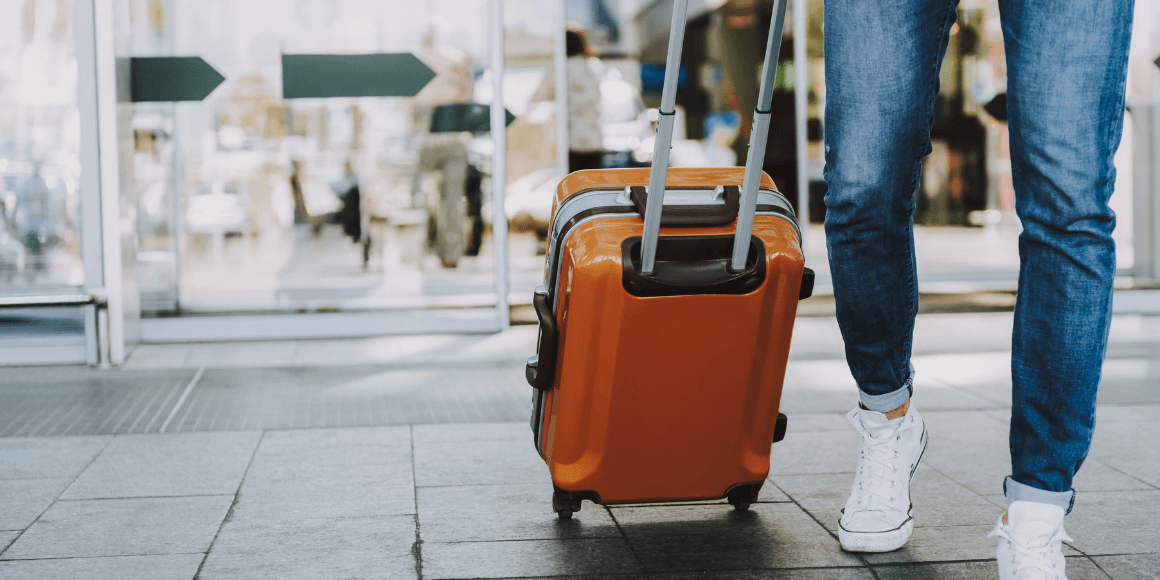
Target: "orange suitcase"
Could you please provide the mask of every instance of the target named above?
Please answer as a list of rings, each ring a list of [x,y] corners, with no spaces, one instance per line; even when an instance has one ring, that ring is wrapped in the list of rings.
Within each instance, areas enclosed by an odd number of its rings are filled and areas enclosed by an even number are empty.
[[[554,204],[544,285],[537,288],[533,302],[540,322],[538,353],[529,359],[526,375],[534,389],[531,423],[536,448],[549,467],[554,485],[553,508],[564,519],[580,509],[582,499],[604,504],[698,500],[727,498],[736,509],[748,509],[768,475],[771,445],[785,434],[785,416],[778,412],[797,301],[811,294],[814,274],[804,267],[800,233],[792,208],[761,169],[769,99],[759,100],[747,168],[667,169],[668,146],[658,146],[653,168],[576,171],[559,184]],[[671,143],[673,95],[667,74],[656,143]],[[667,70],[675,70],[683,25],[685,0],[677,0]],[[786,0],[778,0],[767,61],[775,64]],[[762,82],[762,97],[769,95],[771,71]]]

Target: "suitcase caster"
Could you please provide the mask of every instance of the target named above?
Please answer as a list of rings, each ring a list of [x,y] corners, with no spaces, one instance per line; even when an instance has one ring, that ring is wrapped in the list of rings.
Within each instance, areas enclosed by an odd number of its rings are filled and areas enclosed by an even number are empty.
[[[553,492],[552,503],[553,509],[560,519],[571,519],[574,513],[581,510],[581,499],[575,497],[571,494],[558,490]]]
[[[752,503],[756,502],[758,495],[763,483],[751,484],[738,484],[731,487],[727,493],[727,500],[733,506],[736,511],[743,512],[748,510]]]

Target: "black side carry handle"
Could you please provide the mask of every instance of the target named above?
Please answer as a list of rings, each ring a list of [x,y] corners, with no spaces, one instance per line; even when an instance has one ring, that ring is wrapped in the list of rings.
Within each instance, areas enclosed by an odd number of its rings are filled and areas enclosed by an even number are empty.
[[[803,272],[800,289],[799,290],[799,300],[803,300],[812,296],[815,280],[815,274],[813,270],[807,267]]]
[[[668,227],[699,227],[728,225],[736,220],[740,205],[740,189],[736,186],[724,186],[725,196],[725,202],[722,206],[694,205],[667,205],[662,208],[661,226]],[[644,217],[648,199],[648,194],[645,187],[633,185],[630,189],[630,197],[638,213]]]
[[[558,336],[555,317],[549,301],[549,293],[546,287],[541,285],[534,290],[533,305],[539,321],[539,336],[538,353],[528,359],[525,371],[525,376],[530,386],[540,390],[550,390],[554,381],[558,342]]]

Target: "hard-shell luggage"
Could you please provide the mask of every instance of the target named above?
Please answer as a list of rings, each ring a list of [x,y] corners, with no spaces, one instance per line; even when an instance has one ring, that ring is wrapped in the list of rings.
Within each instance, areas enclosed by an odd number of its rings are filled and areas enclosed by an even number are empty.
[[[668,168],[675,95],[675,79],[687,0],[676,0],[653,168],[578,171],[563,179],[554,201],[544,285],[537,288],[533,302],[540,323],[538,353],[527,361],[527,379],[534,389],[531,423],[536,448],[549,467],[555,488],[552,508],[568,519],[584,499],[603,504],[698,500],[726,498],[738,509],[748,509],[768,475],[771,444],[784,436],[786,419],[778,410],[797,302],[811,293],[814,274],[804,267],[800,232],[792,207],[760,169],[768,123],[768,104],[787,0],[775,8],[747,168]]]

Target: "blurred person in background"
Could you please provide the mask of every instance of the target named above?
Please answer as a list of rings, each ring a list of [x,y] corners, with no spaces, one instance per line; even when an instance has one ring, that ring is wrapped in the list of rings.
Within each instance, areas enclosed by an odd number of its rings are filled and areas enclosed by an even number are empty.
[[[601,97],[600,86],[603,75],[603,66],[589,45],[583,32],[570,26],[566,31],[566,44],[568,88],[569,171],[600,168],[604,151],[601,121]]]
[[[1009,507],[990,535],[999,538],[997,554],[1000,579],[1066,579],[1061,544],[1070,540],[1062,524],[1074,501],[1073,477],[1085,460],[1094,430],[1096,398],[1108,338],[1116,261],[1112,236],[1115,218],[1108,205],[1115,181],[1113,158],[1121,137],[1133,0],[1072,0],[1067,2],[999,1],[1006,53],[1011,160],[1017,211],[1024,229],[1018,241],[1021,264],[1012,343],[1013,402],[1009,436],[1012,467],[1003,487]],[[883,552],[901,548],[913,531],[909,483],[926,447],[928,431],[910,399],[913,391],[912,340],[918,301],[912,221],[922,160],[931,150],[930,131],[941,62],[956,15],[955,0],[905,0],[898,2],[827,0],[824,8],[827,103],[825,117],[826,233],[837,312],[850,369],[859,387],[861,404],[847,415],[861,436],[861,452],[851,493],[840,518],[839,540],[848,551]]]

